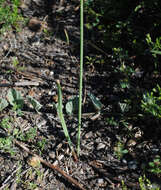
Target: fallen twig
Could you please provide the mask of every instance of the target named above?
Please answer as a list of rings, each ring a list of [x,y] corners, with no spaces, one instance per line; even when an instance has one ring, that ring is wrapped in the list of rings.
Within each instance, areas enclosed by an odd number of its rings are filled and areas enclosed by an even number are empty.
[[[27,81],[19,81],[21,82],[9,83],[0,83],[0,87],[8,87],[21,86],[39,86],[39,82]]]
[[[100,48],[90,41],[85,41],[85,42],[97,50],[104,54],[108,57],[112,57],[111,56],[107,54],[107,53]]]
[[[22,148],[24,150],[31,155],[38,158],[40,162],[47,166],[48,167],[56,171],[62,175],[64,177],[71,183],[75,185],[75,186],[81,190],[87,190],[83,187],[84,186],[75,180],[75,179],[68,175],[56,165],[54,165],[46,161],[42,158],[36,154],[32,153],[25,145],[20,142],[16,140],[15,141],[14,140],[15,144]]]
[[[42,83],[42,79],[48,81],[55,82],[55,79],[47,77],[43,75],[38,71],[34,71],[30,68],[25,68],[23,72],[18,70],[19,69],[14,68],[10,66],[2,65],[0,65],[0,68],[7,70],[12,70],[17,73],[25,77],[26,78],[31,80],[32,79],[36,80],[35,79],[41,83]]]

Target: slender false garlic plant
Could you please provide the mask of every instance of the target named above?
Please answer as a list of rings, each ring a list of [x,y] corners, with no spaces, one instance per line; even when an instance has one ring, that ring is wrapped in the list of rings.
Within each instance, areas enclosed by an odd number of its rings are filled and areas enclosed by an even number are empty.
[[[82,90],[83,74],[83,51],[84,35],[84,31],[83,27],[84,21],[84,14],[83,16],[84,10],[84,0],[80,0],[80,71],[79,88],[79,102],[78,119],[78,126],[77,143],[77,154],[79,157],[80,151],[80,145],[81,129],[81,125],[82,109]]]
[[[57,80],[58,94],[58,106],[57,111],[63,128],[65,136],[72,151],[74,157],[77,161],[77,157],[80,154],[80,144],[81,130],[81,126],[82,108],[82,91],[83,73],[83,11],[83,0],[81,0],[80,5],[80,71],[79,88],[79,100],[78,117],[78,125],[77,142],[77,156],[75,153],[72,142],[69,135],[68,131],[63,114],[62,107],[62,94],[61,89],[60,82],[61,81]]]
[[[62,98],[62,94],[61,90],[60,81],[58,80],[55,82],[57,83],[58,91],[58,105],[57,109],[58,115],[60,119],[61,123],[64,133],[65,136],[68,142],[69,146],[72,151],[73,157],[74,155],[75,160],[77,160],[76,154],[74,150],[72,142],[70,137],[68,131],[64,117],[63,112]]]

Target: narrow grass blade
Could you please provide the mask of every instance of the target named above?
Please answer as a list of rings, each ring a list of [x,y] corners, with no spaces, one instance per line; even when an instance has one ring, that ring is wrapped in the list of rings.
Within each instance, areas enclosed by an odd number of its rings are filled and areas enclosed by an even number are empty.
[[[69,46],[69,36],[66,29],[64,29],[64,32],[66,37],[66,41]]]
[[[65,136],[71,149],[74,156],[75,158],[75,154],[71,139],[70,138],[67,127],[65,121],[62,109],[63,105],[62,107],[62,94],[61,89],[60,82],[59,80],[55,81],[57,82],[58,94],[58,105],[57,110],[62,126],[64,133]]]
[[[78,126],[77,143],[77,156],[79,156],[80,152],[80,145],[81,129],[81,125],[82,109],[82,90],[83,74],[83,47],[84,39],[83,35],[84,35],[83,25],[84,21],[83,16],[83,8],[84,4],[83,0],[81,0],[80,3],[80,73],[79,90],[79,105],[78,122]]]

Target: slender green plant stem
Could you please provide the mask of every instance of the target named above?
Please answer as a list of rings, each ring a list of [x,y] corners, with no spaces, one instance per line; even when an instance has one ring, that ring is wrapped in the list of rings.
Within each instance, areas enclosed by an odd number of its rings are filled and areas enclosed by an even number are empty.
[[[72,151],[74,151],[72,143],[69,135],[67,127],[65,121],[62,109],[62,94],[61,89],[60,82],[59,80],[55,81],[57,82],[58,92],[58,107],[57,109],[60,120],[62,125],[65,136]]]
[[[84,21],[83,14],[84,11],[83,10],[84,3],[82,2],[85,0],[81,0],[80,3],[80,71],[79,88],[79,103],[78,120],[78,129],[77,150],[77,156],[79,156],[80,152],[80,145],[81,129],[81,124],[82,108],[82,90],[83,74],[83,45],[84,34],[83,25]]]

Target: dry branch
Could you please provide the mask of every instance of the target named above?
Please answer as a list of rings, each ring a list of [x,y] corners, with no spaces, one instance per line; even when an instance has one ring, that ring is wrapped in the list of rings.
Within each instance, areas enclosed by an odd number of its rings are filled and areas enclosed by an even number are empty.
[[[0,87],[10,87],[23,86],[39,86],[39,82],[34,82],[36,81],[32,82],[34,81],[19,81],[21,82],[9,83],[0,83]]]

